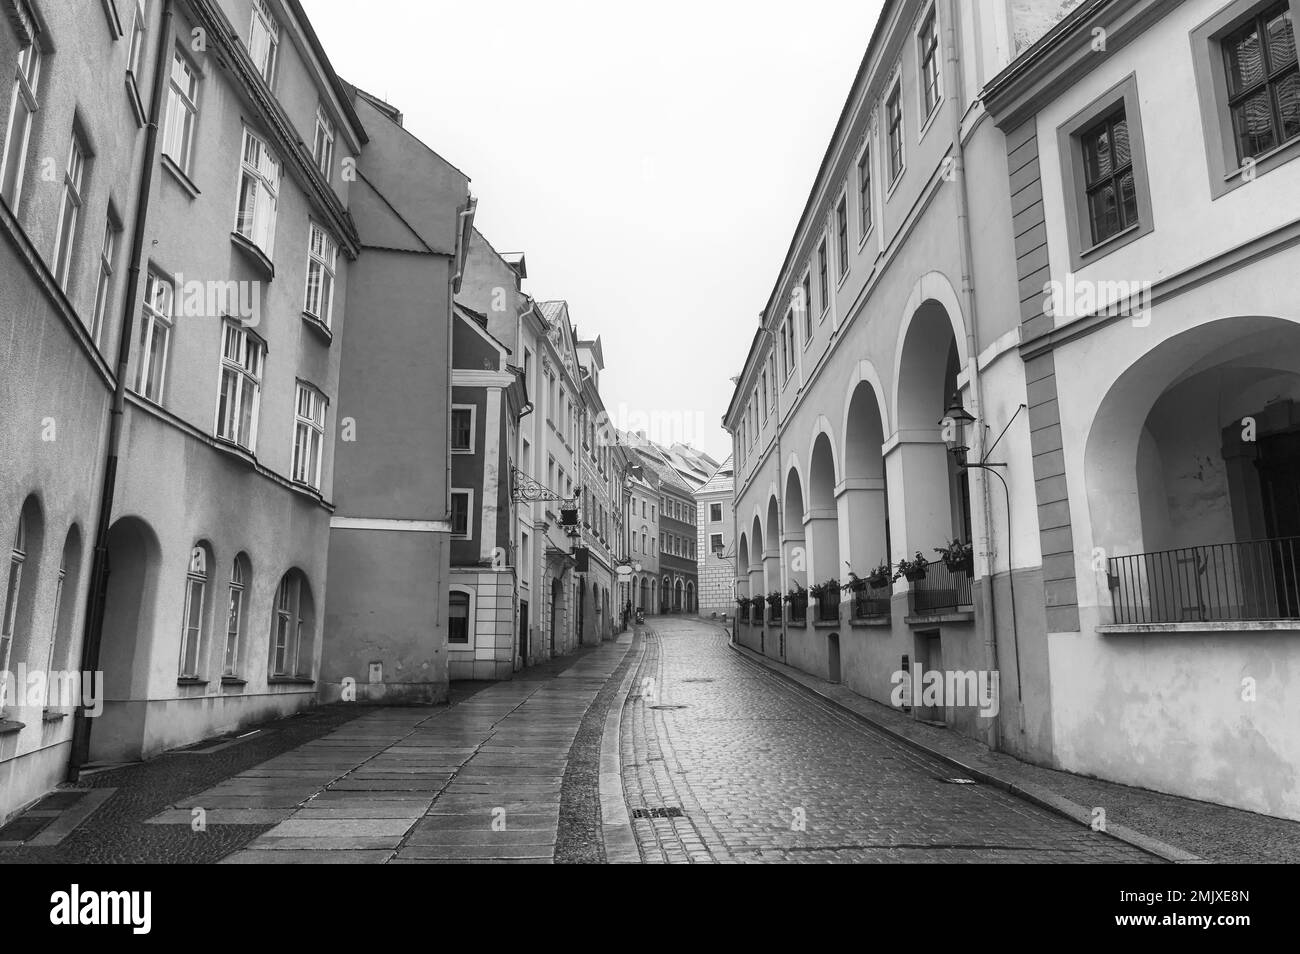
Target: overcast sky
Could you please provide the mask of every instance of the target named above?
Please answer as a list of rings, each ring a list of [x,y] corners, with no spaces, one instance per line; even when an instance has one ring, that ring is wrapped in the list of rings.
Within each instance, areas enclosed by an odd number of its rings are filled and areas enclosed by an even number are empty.
[[[616,424],[650,423],[651,438],[687,440],[722,461],[730,447],[720,423],[748,347],[880,9],[881,0],[806,0],[802,3],[662,0],[652,3],[581,0],[368,0],[302,0],[335,68],[343,78],[388,100],[404,112],[406,127],[468,176],[478,203],[477,225],[499,251],[524,251],[530,273],[524,288],[539,299],[565,298],[582,337],[601,336],[606,364],[600,391]]]

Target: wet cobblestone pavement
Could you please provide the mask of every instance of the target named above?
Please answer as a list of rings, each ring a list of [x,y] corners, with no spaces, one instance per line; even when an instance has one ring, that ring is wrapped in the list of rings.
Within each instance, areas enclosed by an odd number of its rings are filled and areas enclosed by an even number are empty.
[[[647,637],[622,724],[623,781],[639,849],[646,862],[693,863],[723,862],[864,863],[916,862],[1157,863],[1158,858],[987,786],[946,782],[953,770],[797,689],[729,649],[726,638],[716,627],[687,619],[655,619]]]

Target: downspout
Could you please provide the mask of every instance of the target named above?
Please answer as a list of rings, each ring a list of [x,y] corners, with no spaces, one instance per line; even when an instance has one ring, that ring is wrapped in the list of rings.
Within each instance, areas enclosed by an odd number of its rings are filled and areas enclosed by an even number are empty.
[[[984,395],[979,367],[978,317],[973,274],[973,258],[968,189],[962,134],[962,116],[966,99],[964,73],[958,50],[958,5],[956,0],[946,0],[946,55],[956,94],[950,100],[951,130],[956,168],[954,179],[957,192],[960,243],[961,279],[960,295],[967,318],[967,349],[971,398],[974,405],[970,412],[979,422],[983,420]],[[987,621],[985,640],[990,669],[999,672],[998,659],[996,613],[994,594],[996,563],[990,558],[987,589],[981,601],[985,609],[984,617]],[[984,529],[987,539],[992,539],[990,489],[987,479],[981,474],[980,486],[984,512]],[[1001,750],[1001,722],[995,717],[992,726],[992,749]],[[981,460],[984,442],[983,433],[976,432],[973,450]]]
[[[146,222],[157,150],[158,128],[167,73],[171,60],[167,54],[172,43],[173,0],[164,0],[161,17],[142,168],[139,182],[122,328],[117,358],[104,471],[94,545],[81,664],[82,673],[99,672],[108,572],[107,538],[111,521],[125,409],[125,395],[146,228]],[[75,783],[88,756],[91,724],[82,704],[75,711],[66,781]]]

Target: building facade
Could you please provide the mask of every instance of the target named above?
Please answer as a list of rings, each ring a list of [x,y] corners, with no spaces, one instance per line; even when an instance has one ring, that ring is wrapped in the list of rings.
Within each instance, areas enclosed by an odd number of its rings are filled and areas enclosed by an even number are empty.
[[[695,493],[698,516],[698,530],[696,547],[699,589],[698,610],[701,615],[711,617],[729,617],[735,614],[735,554],[732,513],[734,486],[734,471],[729,457]]]
[[[792,601],[753,608],[736,637],[747,646],[892,705],[914,671],[996,677],[996,706],[973,705],[950,694],[912,700],[911,712],[1034,762],[1288,817],[1300,817],[1292,785],[1300,754],[1280,712],[1295,707],[1297,685],[1284,674],[1298,615],[1287,584],[1295,529],[1286,500],[1294,498],[1292,331],[1297,315],[1276,275],[1291,274],[1293,214],[1277,197],[1296,193],[1293,18],[1292,4],[1107,0],[970,5],[941,2],[886,2],[755,335],[724,422],[734,435],[736,578],[742,596],[783,591]]]

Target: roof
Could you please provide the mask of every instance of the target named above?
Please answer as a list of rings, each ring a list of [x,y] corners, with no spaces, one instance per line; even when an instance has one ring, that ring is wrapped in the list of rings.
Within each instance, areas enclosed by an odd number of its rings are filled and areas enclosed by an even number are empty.
[[[561,315],[567,307],[567,303],[562,300],[553,300],[538,302],[537,306],[547,324],[553,324]]]
[[[734,470],[731,455],[717,469],[707,482],[696,491],[698,496],[702,496],[715,493],[725,492],[730,493],[734,488]]]

